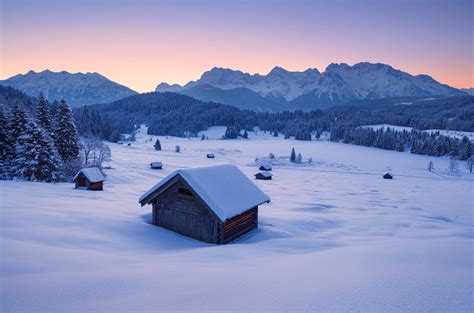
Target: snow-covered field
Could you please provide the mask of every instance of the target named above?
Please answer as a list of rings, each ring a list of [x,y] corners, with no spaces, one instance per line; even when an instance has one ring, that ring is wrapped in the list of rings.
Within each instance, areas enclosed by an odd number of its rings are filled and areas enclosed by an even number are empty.
[[[0,285],[1,289],[0,312],[120,312],[189,311],[314,312],[472,312],[473,302],[474,177],[460,162],[459,173],[448,172],[448,160],[324,141],[304,142],[250,134],[251,140],[203,140],[160,137],[164,151],[153,151],[153,141],[144,142],[152,136],[140,134],[131,146],[111,144],[113,158],[103,192],[75,190],[72,184],[54,184],[1,181]],[[312,156],[313,164],[296,165],[282,164],[273,166],[273,181],[254,181],[273,201],[259,207],[260,228],[231,244],[219,246],[202,243],[149,224],[151,208],[138,206],[138,198],[151,186],[175,169],[226,162],[235,164],[250,177],[257,172],[255,159],[268,156],[269,151],[279,157],[288,156],[292,147],[306,159]],[[150,170],[150,161],[164,161],[164,170]],[[385,180],[380,176],[389,169],[395,174],[395,180]],[[430,173],[425,169],[429,159],[434,161],[435,171]],[[216,159],[206,159],[205,154],[211,152],[216,155]],[[175,144],[181,145],[181,153],[174,153]]]

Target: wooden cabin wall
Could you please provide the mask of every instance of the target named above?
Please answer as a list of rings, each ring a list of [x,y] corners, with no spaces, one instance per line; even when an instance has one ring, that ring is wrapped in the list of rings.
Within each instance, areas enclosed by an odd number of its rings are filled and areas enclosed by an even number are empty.
[[[158,196],[153,205],[153,224],[172,230],[176,232],[205,242],[214,243],[218,243],[218,235],[217,230],[219,222],[208,210],[195,195],[190,195],[185,191],[190,189],[180,180]]]
[[[92,190],[99,190],[97,191],[103,190],[103,182],[97,182],[95,183],[90,183],[89,185],[89,189]]]
[[[249,210],[226,221],[223,225],[221,229],[223,236],[221,234],[221,243],[227,243],[248,232],[258,227],[258,206]]]

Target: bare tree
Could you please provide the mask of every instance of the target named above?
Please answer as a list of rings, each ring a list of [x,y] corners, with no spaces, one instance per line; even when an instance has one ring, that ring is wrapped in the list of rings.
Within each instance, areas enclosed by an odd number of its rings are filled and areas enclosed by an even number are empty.
[[[449,167],[450,171],[453,172],[457,171],[459,166],[457,160],[453,157],[450,158]]]
[[[434,164],[432,160],[431,159],[428,163],[427,169],[430,173],[434,168]]]
[[[103,164],[103,162],[110,162],[111,160],[111,151],[108,145],[107,145],[102,142],[102,145],[98,148],[97,157],[95,164],[95,166],[101,169]]]
[[[83,154],[84,160],[84,164],[86,167],[90,165],[89,163],[90,159],[94,153],[94,150],[98,149],[102,143],[101,141],[96,138],[92,137],[86,137],[81,139],[81,149]]]
[[[303,158],[301,153],[298,153],[296,160],[297,165],[298,164],[302,164]]]
[[[466,167],[469,171],[471,173],[473,172],[474,162],[474,156],[471,156],[470,158],[466,160]]]
[[[95,166],[102,169],[102,163],[106,161],[111,161],[111,152],[109,147],[103,142],[95,138],[81,138],[81,148],[84,159],[84,166],[88,167],[89,166]]]

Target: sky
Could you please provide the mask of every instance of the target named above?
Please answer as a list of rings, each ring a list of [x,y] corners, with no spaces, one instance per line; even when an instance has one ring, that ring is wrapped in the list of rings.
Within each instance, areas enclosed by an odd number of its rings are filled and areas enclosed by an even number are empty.
[[[98,72],[110,79],[140,92],[153,91],[159,82],[183,84],[199,78],[203,72],[216,66],[241,70],[245,72],[266,74],[276,65],[296,72],[312,67],[322,71],[331,63],[353,64],[363,61],[385,63],[412,74],[427,74],[439,81],[458,88],[473,87],[474,41],[473,36],[473,0],[351,0],[314,1],[252,0],[229,1],[221,0],[81,0],[0,0],[0,79],[5,79],[16,74],[44,70],[78,72]]]

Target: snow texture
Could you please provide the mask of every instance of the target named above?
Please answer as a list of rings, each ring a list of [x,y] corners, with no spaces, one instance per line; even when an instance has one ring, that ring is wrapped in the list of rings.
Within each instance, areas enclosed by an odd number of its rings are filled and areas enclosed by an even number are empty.
[[[73,180],[74,181],[78,178],[81,173],[83,173],[89,182],[93,183],[100,182],[101,182],[105,180],[105,178],[101,172],[97,167],[91,167],[89,168],[84,168],[79,171],[76,175]]]
[[[235,165],[229,164],[221,164],[217,165],[177,170],[155,185],[143,195],[139,198],[141,204],[145,199],[149,203],[147,198],[176,175],[180,175],[193,189],[219,218],[224,221],[242,213],[254,207],[270,201],[270,198],[263,192],[238,169]]]
[[[0,312],[344,312],[472,312],[474,258],[473,254],[474,226],[474,178],[460,161],[459,172],[450,173],[449,158],[418,155],[325,141],[298,141],[249,132],[249,140],[203,140],[159,136],[163,150],[158,152],[143,133],[137,134],[137,142],[131,146],[109,143],[114,158],[107,173],[107,188],[101,193],[82,192],[69,183],[48,184],[17,181],[0,181]],[[312,165],[303,166],[288,162],[272,166],[277,179],[265,181],[253,180],[273,201],[259,207],[259,228],[229,245],[213,245],[197,241],[151,224],[151,207],[140,207],[136,200],[151,186],[176,169],[210,165],[216,161],[203,156],[211,151],[222,160],[234,164],[249,178],[259,169],[254,159],[273,153],[278,158],[288,157],[292,147],[314,161]],[[168,165],[161,171],[152,170],[147,165],[158,158]],[[396,180],[384,180],[381,175],[387,171],[394,173]],[[430,160],[435,163],[431,173],[425,169]],[[182,145],[181,154],[174,153],[175,144]]]

